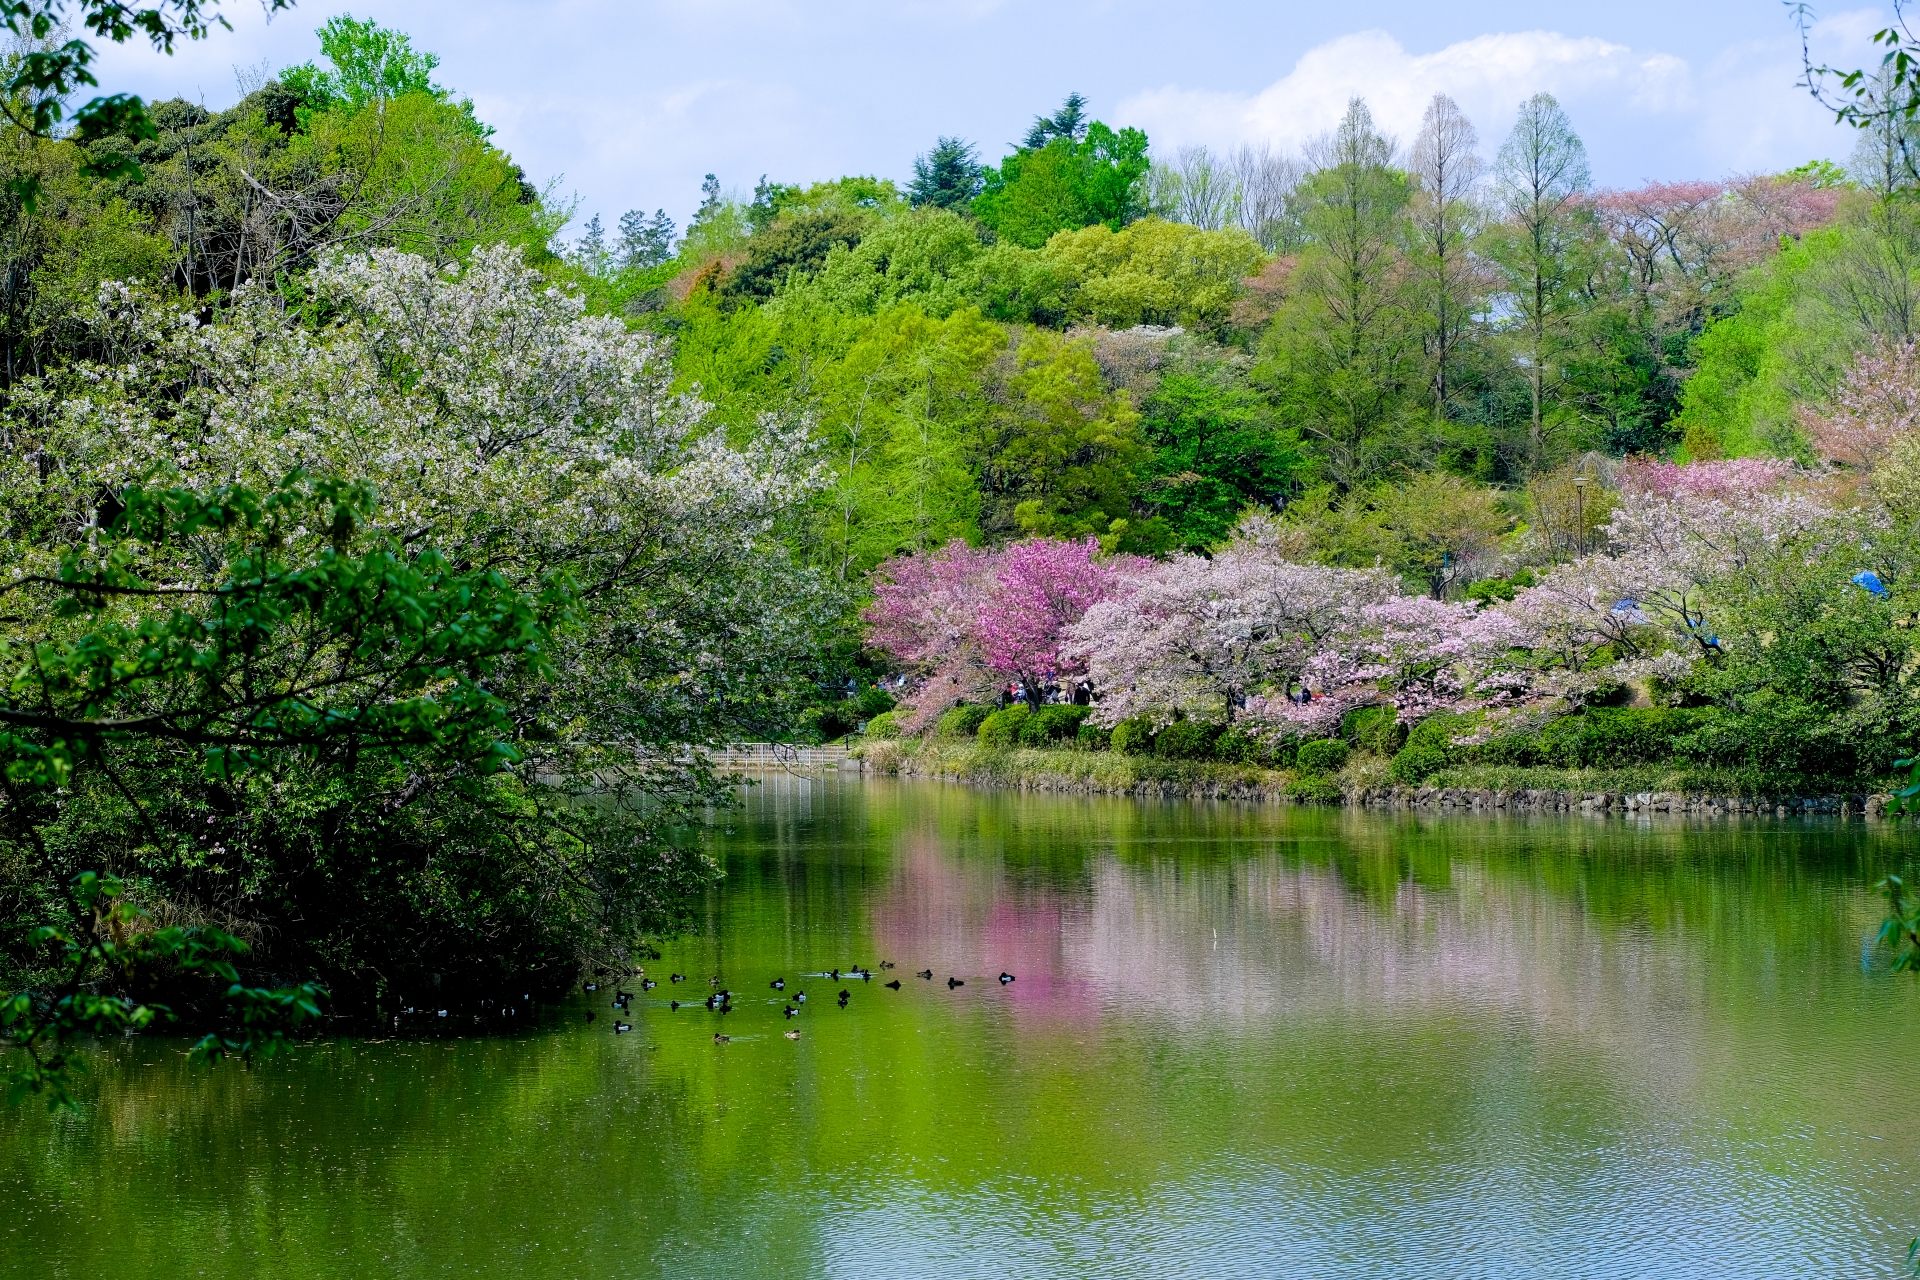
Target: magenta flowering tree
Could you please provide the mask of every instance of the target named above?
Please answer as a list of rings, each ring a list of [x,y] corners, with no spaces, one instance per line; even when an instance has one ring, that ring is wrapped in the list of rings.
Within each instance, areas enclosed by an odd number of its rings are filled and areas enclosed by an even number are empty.
[[[1035,699],[1043,683],[1081,676],[1085,665],[1061,647],[1067,629],[1146,564],[1132,557],[1100,557],[1096,540],[1031,539],[995,550],[972,549],[957,540],[935,552],[897,556],[875,570],[875,600],[864,614],[869,643],[923,676],[919,685],[905,700],[905,726],[920,729],[958,701],[989,701],[1003,682],[1018,679]]]
[[[1092,607],[1106,598],[1126,577],[1138,573],[1147,563],[1132,557],[1099,558],[1098,540],[1068,541],[1041,538],[1012,544],[1001,552],[991,588],[977,619],[977,634],[987,665],[997,672],[1020,678],[1032,695],[1038,684],[1083,673],[1084,665],[1062,647],[1067,631]]]

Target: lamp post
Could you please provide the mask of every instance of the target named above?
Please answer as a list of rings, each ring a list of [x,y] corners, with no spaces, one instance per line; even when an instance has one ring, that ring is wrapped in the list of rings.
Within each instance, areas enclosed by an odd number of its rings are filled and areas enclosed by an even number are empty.
[[[1583,475],[1574,475],[1572,480],[1576,493],[1576,557],[1584,555],[1585,526],[1584,521],[1584,490],[1590,479]]]

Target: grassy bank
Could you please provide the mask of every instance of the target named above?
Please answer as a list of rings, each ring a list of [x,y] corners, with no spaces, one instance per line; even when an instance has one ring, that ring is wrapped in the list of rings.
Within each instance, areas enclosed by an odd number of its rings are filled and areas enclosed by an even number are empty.
[[[994,748],[968,739],[907,739],[870,740],[854,749],[871,771],[886,775],[948,779],[977,785],[1069,793],[1268,800],[1301,803],[1344,803],[1358,796],[1391,788],[1386,757],[1357,753],[1337,773],[1323,774],[1213,761],[1167,759],[1150,755],[1066,748]],[[1420,783],[1420,791],[1458,790],[1492,793],[1550,792],[1621,795],[1648,793],[1724,797],[1756,797],[1869,795],[1886,790],[1884,780],[1809,780],[1667,763],[1578,768],[1466,765],[1438,771]]]

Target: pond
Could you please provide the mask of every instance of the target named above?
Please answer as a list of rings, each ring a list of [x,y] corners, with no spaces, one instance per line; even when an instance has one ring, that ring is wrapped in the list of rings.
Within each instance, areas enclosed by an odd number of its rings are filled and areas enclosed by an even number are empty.
[[[1905,861],[1912,837],[1895,827],[1825,822],[1435,817],[988,793],[931,783],[778,779],[754,789],[713,838],[727,873],[694,934],[668,946],[622,1035],[603,989],[518,1038],[330,1040],[253,1069],[189,1073],[174,1041],[132,1041],[97,1054],[82,1114],[0,1116],[1,1274],[65,1277],[881,1277],[1890,1275],[1920,1223],[1920,1066],[1912,1052],[1920,979],[1884,972],[1868,946],[1880,914],[1872,882]],[[731,1014],[702,1009],[713,976],[734,992]],[[873,979],[815,977],[861,964]]]

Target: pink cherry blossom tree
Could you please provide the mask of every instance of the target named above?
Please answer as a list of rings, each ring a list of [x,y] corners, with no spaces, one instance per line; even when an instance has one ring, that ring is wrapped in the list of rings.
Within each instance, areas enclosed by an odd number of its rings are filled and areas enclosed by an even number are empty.
[[[1134,573],[1123,591],[1092,607],[1069,632],[1071,650],[1084,664],[1099,697],[1094,719],[1108,725],[1136,715],[1164,724],[1179,716],[1231,723],[1248,702],[1267,690],[1285,691],[1302,676],[1311,657],[1364,605],[1390,597],[1392,576],[1383,570],[1357,571],[1294,563],[1285,558],[1283,530],[1263,516],[1242,523],[1234,538],[1211,559],[1185,554]]]
[[[909,729],[923,728],[957,701],[990,701],[1003,681],[1017,678],[1036,699],[1043,683],[1077,677],[1084,668],[1061,648],[1066,629],[1145,563],[1131,557],[1100,557],[1096,540],[1073,542],[1050,539],[1032,539],[995,550],[974,549],[957,540],[934,552],[895,557],[875,570],[875,599],[863,615],[870,644],[921,675],[920,683],[905,700],[904,722]]]

